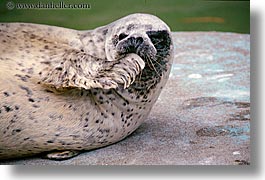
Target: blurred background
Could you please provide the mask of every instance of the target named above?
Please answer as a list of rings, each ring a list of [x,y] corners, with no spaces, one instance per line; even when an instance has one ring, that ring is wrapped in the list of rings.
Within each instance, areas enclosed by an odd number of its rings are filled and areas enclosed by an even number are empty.
[[[219,31],[245,33],[250,33],[250,1],[242,0],[231,1],[227,0],[223,1],[217,0],[112,0],[114,1],[106,0],[0,0],[0,22],[25,22],[54,25],[81,30],[93,29],[93,28],[107,24],[121,17],[137,12],[154,14],[159,17],[169,25],[172,31]],[[66,9],[18,9],[27,6],[37,6],[39,2],[43,6],[52,3],[55,5],[61,2],[67,5],[68,4],[78,4],[81,8],[82,4],[89,5],[89,9],[86,5],[85,8],[73,9],[72,8]]]

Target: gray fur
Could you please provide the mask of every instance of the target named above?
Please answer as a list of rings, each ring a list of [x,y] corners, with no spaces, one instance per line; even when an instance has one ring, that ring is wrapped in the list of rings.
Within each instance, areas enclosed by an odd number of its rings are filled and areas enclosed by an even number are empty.
[[[60,159],[60,157],[75,156],[79,150],[88,150],[112,144],[126,137],[139,127],[146,118],[159,95],[168,78],[172,61],[172,55],[173,47],[169,29],[166,24],[155,16],[144,14],[133,14],[105,26],[89,31],[79,31],[51,26],[21,23],[8,23],[0,24],[0,159],[5,159],[29,156],[44,152],[55,152],[55,155],[51,153],[48,157],[52,159]],[[126,37],[122,39],[117,39],[121,33],[126,33]],[[161,44],[159,38],[163,39]]]

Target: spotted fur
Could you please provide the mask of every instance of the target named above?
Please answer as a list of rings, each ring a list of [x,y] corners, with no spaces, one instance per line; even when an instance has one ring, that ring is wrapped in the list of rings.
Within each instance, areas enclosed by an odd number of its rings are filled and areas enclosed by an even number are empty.
[[[126,137],[139,127],[146,118],[159,95],[168,78],[171,66],[173,46],[169,29],[166,24],[155,16],[144,14],[133,14],[116,21],[108,25],[89,31],[79,31],[51,26],[21,23],[6,23],[0,24],[0,159],[18,158],[48,152],[53,152],[46,156],[52,159],[66,159],[77,154],[76,152],[105,146],[116,142]]]

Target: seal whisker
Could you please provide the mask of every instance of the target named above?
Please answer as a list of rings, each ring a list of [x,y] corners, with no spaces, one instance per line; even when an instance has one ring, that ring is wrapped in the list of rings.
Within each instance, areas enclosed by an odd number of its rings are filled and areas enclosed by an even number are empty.
[[[146,59],[147,57],[147,62],[148,60],[151,64],[153,69],[157,74],[158,76],[159,74],[157,71],[157,70],[154,65],[151,59],[147,56]]]
[[[164,58],[164,57],[156,54],[156,56],[154,57]]]
[[[165,40],[160,40],[162,41],[158,41],[152,44],[155,46],[160,43],[164,41]]]
[[[146,60],[148,67],[152,69],[152,66],[151,66],[149,61],[147,57],[143,59],[147,59]]]
[[[156,60],[153,61],[160,66],[162,69],[163,67],[163,65],[162,65]]]

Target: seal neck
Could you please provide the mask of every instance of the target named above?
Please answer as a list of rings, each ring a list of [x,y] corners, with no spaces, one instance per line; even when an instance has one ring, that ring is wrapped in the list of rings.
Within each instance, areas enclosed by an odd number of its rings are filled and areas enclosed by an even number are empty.
[[[81,41],[82,42],[84,51],[88,54],[92,56],[94,56],[101,59],[106,59],[105,46],[105,41],[108,30],[105,26],[93,30],[83,31],[82,31],[79,36]]]

